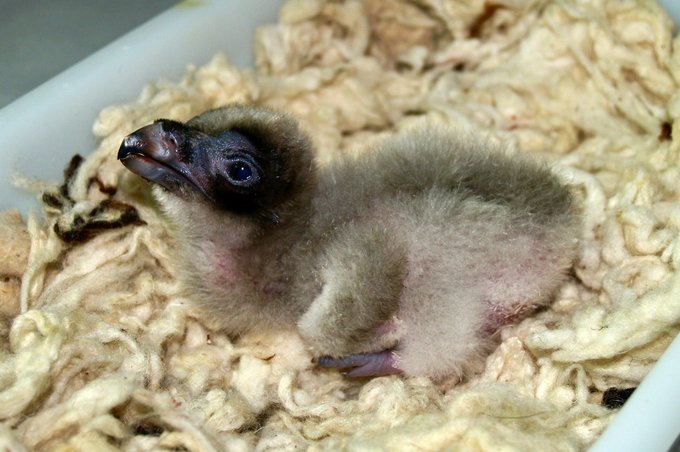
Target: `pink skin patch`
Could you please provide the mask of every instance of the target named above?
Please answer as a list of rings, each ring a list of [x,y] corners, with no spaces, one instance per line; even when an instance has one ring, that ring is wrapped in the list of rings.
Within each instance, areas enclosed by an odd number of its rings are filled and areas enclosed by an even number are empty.
[[[217,260],[216,265],[218,272],[216,272],[218,282],[231,284],[236,283],[240,279],[241,273],[239,270],[238,265],[235,259],[231,256],[227,257],[223,256]]]
[[[231,285],[237,283],[243,278],[242,265],[242,256],[239,256],[239,251],[218,252],[218,247],[212,242],[205,242],[202,247],[203,255],[213,262],[213,266],[217,271],[213,272],[214,283],[218,285]]]
[[[231,257],[226,258],[222,258],[217,260],[217,266],[220,275],[223,279],[231,281],[235,279],[235,276],[237,272],[237,266],[234,259]]]
[[[236,286],[242,285],[245,279],[250,279],[259,289],[264,296],[270,298],[275,298],[280,296],[286,291],[286,283],[278,280],[264,280],[256,276],[252,276],[243,270],[253,266],[253,261],[252,254],[240,250],[236,250],[218,253],[214,250],[219,249],[214,243],[210,242],[203,245],[203,250],[206,256],[210,256],[213,262],[213,266],[217,271],[213,272],[212,283],[223,287]]]
[[[535,309],[535,306],[529,303],[518,302],[511,306],[505,306],[491,305],[488,310],[489,314],[482,328],[482,333],[485,335],[490,336],[502,327],[508,324],[513,323],[522,318]]]
[[[490,336],[503,326],[516,322],[532,312],[537,308],[537,304],[532,300],[532,294],[539,294],[544,290],[543,281],[552,279],[550,274],[555,266],[556,257],[550,247],[543,246],[543,251],[533,253],[511,266],[504,266],[499,262],[493,262],[490,267],[497,270],[486,275],[488,280],[490,300],[487,300],[487,310],[488,314],[481,330],[482,334]],[[537,244],[542,245],[539,240],[529,241],[530,249],[542,249]],[[507,304],[503,302],[498,303],[491,300],[510,300]],[[523,300],[524,296],[529,298]]]
[[[381,336],[397,332],[399,325],[398,321],[396,319],[392,319],[381,324],[375,330],[376,334]]]
[[[286,288],[284,284],[280,282],[276,281],[271,281],[265,283],[262,287],[262,293],[269,297],[275,297],[279,296],[284,292]]]

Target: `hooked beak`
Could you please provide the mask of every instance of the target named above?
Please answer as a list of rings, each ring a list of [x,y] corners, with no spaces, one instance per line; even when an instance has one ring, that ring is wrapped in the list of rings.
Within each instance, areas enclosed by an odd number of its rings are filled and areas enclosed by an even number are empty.
[[[184,160],[179,148],[183,145],[186,133],[182,124],[173,121],[159,120],[150,125],[144,127],[125,137],[118,151],[118,158],[124,166],[134,173],[176,194],[182,193],[184,187],[188,186],[210,198],[204,187],[205,183],[200,176],[201,172],[195,169],[191,163]]]

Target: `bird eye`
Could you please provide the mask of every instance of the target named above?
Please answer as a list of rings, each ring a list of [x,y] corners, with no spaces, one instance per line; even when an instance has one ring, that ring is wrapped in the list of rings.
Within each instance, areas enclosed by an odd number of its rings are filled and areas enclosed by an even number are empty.
[[[258,182],[260,178],[258,168],[254,163],[242,158],[236,158],[228,161],[226,168],[226,173],[230,183],[237,186],[248,187],[252,186]]]
[[[238,163],[231,166],[229,171],[231,178],[237,181],[242,182],[246,181],[252,177],[252,170],[248,164]]]

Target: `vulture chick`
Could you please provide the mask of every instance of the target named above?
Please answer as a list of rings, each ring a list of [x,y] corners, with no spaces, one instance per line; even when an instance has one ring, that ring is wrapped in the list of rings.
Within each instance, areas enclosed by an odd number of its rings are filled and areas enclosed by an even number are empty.
[[[342,369],[348,376],[371,376],[398,373],[439,377],[467,372],[480,366],[497,329],[548,303],[569,271],[575,254],[579,217],[570,192],[543,166],[522,156],[510,156],[503,145],[470,132],[427,126],[400,133],[358,157],[341,157],[328,167],[317,169],[309,141],[292,118],[272,110],[242,105],[233,105],[203,113],[185,123],[161,119],[125,137],[117,156],[128,169],[152,182],[154,195],[168,219],[177,242],[183,280],[193,299],[217,326],[233,334],[266,328],[297,327],[322,366]]]

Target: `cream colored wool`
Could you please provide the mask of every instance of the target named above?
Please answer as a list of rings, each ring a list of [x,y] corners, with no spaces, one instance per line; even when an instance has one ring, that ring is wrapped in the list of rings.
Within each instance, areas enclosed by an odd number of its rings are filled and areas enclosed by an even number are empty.
[[[0,336],[6,336],[10,321],[19,313],[19,296],[21,284],[21,278],[26,268],[30,246],[30,237],[19,212],[15,210],[0,213],[0,256],[4,257],[0,263]]]
[[[69,188],[74,204],[60,210],[49,208],[44,222],[28,218],[31,247],[21,286],[21,308],[8,333],[0,335],[0,447],[4,450],[229,450],[346,449],[359,450],[581,450],[594,442],[616,413],[599,405],[606,388],[637,386],[680,328],[680,132],[680,41],[672,41],[672,22],[653,0],[522,0],[446,2],[431,0],[377,2],[372,0],[291,0],[282,8],[280,24],[260,28],[255,43],[258,71],[238,71],[221,55],[176,83],[161,81],[147,86],[135,103],[105,108],[92,128],[102,145],[84,161]],[[551,308],[500,332],[502,342],[489,357],[484,371],[460,384],[391,376],[356,382],[314,367],[302,341],[293,333],[263,332],[235,340],[208,328],[192,309],[191,296],[178,286],[171,240],[144,183],[114,160],[122,136],[160,117],[182,120],[229,102],[267,104],[297,115],[318,147],[322,165],[340,152],[367,152],[373,140],[418,121],[433,120],[483,129],[555,164],[557,173],[581,195],[584,211],[581,250],[573,279],[564,286]],[[93,180],[118,189],[112,199],[134,205],[144,223],[100,232],[84,243],[64,244],[54,232],[53,224],[68,225],[111,196],[101,191]]]

